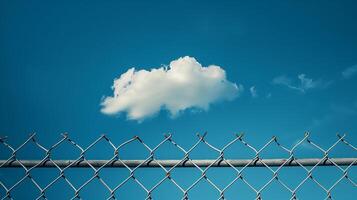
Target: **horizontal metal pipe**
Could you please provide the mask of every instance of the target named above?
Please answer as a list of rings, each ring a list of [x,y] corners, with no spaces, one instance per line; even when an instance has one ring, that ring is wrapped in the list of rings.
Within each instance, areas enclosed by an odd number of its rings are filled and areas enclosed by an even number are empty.
[[[337,158],[326,160],[320,162],[320,159],[316,158],[310,159],[297,159],[290,161],[286,162],[286,159],[267,159],[255,160],[253,163],[251,159],[227,160],[223,161],[209,160],[189,160],[185,161],[177,160],[154,160],[150,161],[140,160],[118,160],[112,161],[108,163],[108,160],[88,160],[84,161],[66,160],[56,160],[48,161],[41,163],[41,160],[28,160],[12,161],[0,160],[0,164],[1,168],[18,168],[22,167],[22,165],[28,168],[36,166],[36,168],[52,168],[56,167],[56,165],[62,168],[69,166],[72,168],[86,168],[90,167],[90,165],[97,168],[103,166],[109,168],[123,168],[126,166],[131,167],[136,167],[140,165],[141,168],[157,168],[161,166],[169,168],[174,166],[179,167],[188,167],[188,168],[197,166],[202,167],[206,167],[210,166],[215,167],[230,167],[230,165],[237,167],[263,167],[266,165],[270,167],[278,167],[284,164],[284,167],[295,166],[299,166],[299,163],[304,166],[314,166],[317,164],[320,166],[330,166],[336,164],[340,166],[357,165],[357,158]],[[21,166],[20,161],[22,164]],[[263,161],[265,164],[264,166]]]

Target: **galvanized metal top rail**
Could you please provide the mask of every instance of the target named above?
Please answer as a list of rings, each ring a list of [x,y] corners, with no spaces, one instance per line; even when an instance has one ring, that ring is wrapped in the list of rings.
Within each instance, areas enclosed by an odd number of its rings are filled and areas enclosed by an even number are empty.
[[[322,162],[320,158],[315,158],[313,159],[297,159],[293,160],[281,159],[257,159],[255,162],[250,159],[232,160],[228,159],[222,160],[178,160],[114,160],[109,162],[108,160],[87,160],[83,161],[73,160],[50,160],[46,161],[38,160],[17,160],[10,162],[6,160],[0,160],[0,165],[4,168],[21,168],[23,167],[30,168],[34,167],[39,168],[57,168],[55,167],[65,168],[69,166],[73,168],[88,168],[93,167],[97,168],[101,167],[110,168],[122,168],[129,167],[133,168],[137,167],[146,168],[158,168],[162,167],[169,168],[174,167],[178,168],[203,167],[232,167],[230,166],[239,167],[281,167],[320,166],[331,166],[335,165],[342,166],[357,165],[357,158],[336,158],[326,159]]]

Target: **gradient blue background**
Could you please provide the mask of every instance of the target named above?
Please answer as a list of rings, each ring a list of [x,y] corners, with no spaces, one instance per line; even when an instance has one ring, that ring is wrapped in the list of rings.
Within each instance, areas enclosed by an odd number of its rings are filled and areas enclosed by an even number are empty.
[[[30,133],[36,132],[39,140],[48,146],[60,138],[60,133],[68,132],[72,138],[85,146],[104,132],[117,144],[137,134],[152,146],[162,140],[164,133],[173,133],[176,141],[187,148],[196,140],[195,133],[208,131],[207,139],[219,147],[234,137],[234,133],[245,132],[247,140],[261,147],[273,134],[291,146],[307,131],[326,148],[336,140],[336,132],[345,133],[351,143],[357,142],[357,76],[344,80],[341,74],[343,70],[357,64],[357,5],[355,1],[224,1],[134,1],[78,2],[12,1],[2,0],[0,6],[0,135],[9,135],[9,142],[15,146],[25,140]],[[236,101],[213,104],[208,112],[186,112],[172,120],[165,111],[141,123],[126,120],[125,113],[115,117],[100,114],[100,103],[103,96],[112,95],[111,87],[113,80],[129,68],[148,69],[159,66],[185,55],[194,56],[202,65],[217,64],[226,70],[228,80],[245,86],[246,90]],[[273,78],[283,74],[293,78],[304,72],[309,78],[332,83],[327,87],[312,89],[303,94],[285,87],[272,84]],[[204,183],[200,190],[193,191],[193,199],[217,199],[217,193]],[[97,199],[109,194],[94,184],[82,194],[84,199]],[[338,199],[352,199],[357,190],[351,185],[344,183],[336,193]],[[74,194],[64,185],[59,185],[56,191],[49,192],[48,196],[54,199],[65,199]],[[157,199],[172,199],[181,195],[168,184],[156,194]],[[13,193],[17,199],[27,199],[36,195],[33,187],[24,185]],[[144,197],[136,185],[126,186],[126,192],[119,199],[135,199]],[[21,171],[0,171],[0,179],[9,181],[15,177],[21,177]],[[323,196],[312,185],[301,199],[315,199]],[[115,176],[124,177],[120,170],[108,170],[106,175],[115,186]],[[110,154],[106,148],[98,148],[93,154],[95,158]],[[133,148],[127,152],[128,158],[140,157],[142,151]],[[142,173],[143,180],[150,183],[150,179],[161,172]],[[271,199],[281,199],[277,188],[266,194]],[[257,89],[259,98],[251,98],[248,89],[254,85]],[[22,151],[24,157],[35,157],[35,150]],[[341,147],[334,155],[347,156],[349,152]],[[328,170],[322,171],[321,177],[331,177],[335,173]],[[182,179],[192,180],[190,173],[183,172]],[[217,177],[228,176],[228,171],[211,175]],[[2,160],[9,155],[2,146]],[[243,191],[243,199],[255,197]],[[38,179],[46,184],[46,179],[39,175]],[[162,154],[167,155],[171,152],[163,149]],[[0,189],[0,196],[4,196],[4,190]],[[179,153],[172,151],[173,158]],[[270,92],[272,98],[265,98]],[[352,174],[356,179],[356,169]],[[57,174],[48,170],[48,174]],[[64,153],[70,150],[63,148]]]

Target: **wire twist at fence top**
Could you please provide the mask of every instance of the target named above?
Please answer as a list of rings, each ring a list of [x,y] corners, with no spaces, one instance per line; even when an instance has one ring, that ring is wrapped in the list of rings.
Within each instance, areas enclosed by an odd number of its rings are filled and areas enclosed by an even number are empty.
[[[332,199],[332,190],[345,178],[355,189],[357,185],[348,174],[352,167],[357,164],[357,157],[341,160],[329,157],[329,152],[339,144],[347,146],[353,153],[357,152],[357,148],[345,140],[345,136],[338,135],[338,140],[327,149],[323,148],[314,142],[310,140],[308,133],[290,149],[280,143],[276,137],[272,138],[264,144],[261,148],[257,148],[245,141],[243,134],[238,135],[221,148],[218,148],[206,140],[206,133],[202,135],[197,133],[198,138],[196,142],[187,150],[174,141],[171,134],[165,135],[163,140],[154,147],[149,147],[140,137],[136,136],[116,146],[106,135],[102,135],[86,147],[83,147],[71,139],[68,134],[63,134],[61,139],[53,145],[47,148],[39,143],[34,133],[23,143],[19,146],[15,148],[8,143],[6,138],[0,138],[0,143],[12,153],[8,159],[0,161],[0,168],[17,167],[24,169],[24,176],[12,185],[6,185],[3,180],[0,180],[0,186],[5,192],[1,199],[13,199],[12,194],[13,190],[18,187],[27,179],[38,189],[39,194],[37,199],[47,199],[46,192],[60,180],[64,180],[70,187],[73,191],[73,195],[71,199],[81,199],[81,191],[96,178],[108,192],[106,199],[117,199],[117,191],[131,180],[135,182],[146,194],[146,199],[152,199],[152,193],[160,187],[165,181],[169,181],[182,192],[182,199],[189,199],[189,192],[203,180],[213,187],[218,193],[218,199],[225,199],[225,192],[230,189],[233,185],[239,183],[244,184],[250,188],[256,195],[256,199],[261,199],[263,190],[265,190],[274,182],[278,183],[291,194],[291,199],[297,199],[297,193],[309,179],[313,182],[326,193],[326,199]],[[313,172],[321,165],[329,165],[338,169],[341,173],[340,178],[329,187],[324,186],[313,176]],[[116,165],[128,169],[129,175],[117,183],[116,187],[110,187],[100,175],[101,170],[106,167],[112,167]],[[234,170],[236,174],[235,178],[223,187],[220,187],[206,174],[209,169],[222,166],[228,167]],[[271,178],[261,187],[254,186],[250,181],[246,179],[244,173],[247,168],[253,166],[259,166],[268,169],[271,173]],[[151,187],[145,186],[135,172],[140,168],[152,165],[162,170],[163,174],[161,180],[157,182]],[[306,176],[297,186],[291,186],[279,177],[279,173],[282,168],[287,166],[296,166],[301,168],[306,172]],[[104,141],[109,144],[113,151],[113,155],[110,159],[99,162],[87,159],[86,153],[101,141]],[[175,179],[172,172],[179,167],[186,167],[186,165],[199,171],[201,175],[187,187],[184,187],[179,183]],[[120,157],[120,153],[129,143],[137,142],[147,150],[148,156],[143,160],[124,160]],[[93,170],[93,175],[77,188],[66,175],[66,170],[77,166],[88,167]],[[246,148],[254,152],[254,157],[243,162],[239,160],[230,160],[223,154],[227,149],[235,143],[241,143]],[[32,169],[49,166],[58,170],[58,175],[50,182],[46,185],[40,185],[31,174]],[[166,143],[168,143],[180,151],[184,155],[180,159],[166,162],[170,162],[170,164],[156,158],[156,151]],[[80,151],[79,155],[75,160],[67,161],[58,161],[53,158],[52,153],[65,143],[69,144]],[[19,159],[17,153],[29,143],[32,143],[44,153],[43,159],[35,161],[28,161]],[[217,153],[217,157],[203,164],[196,160],[191,160],[190,155],[201,143]],[[309,161],[296,158],[295,153],[296,148],[303,145],[306,142],[322,153],[322,157],[313,159]],[[283,151],[287,153],[287,158],[281,159],[274,166],[269,160],[261,159],[261,152],[266,149],[271,145],[275,145]]]

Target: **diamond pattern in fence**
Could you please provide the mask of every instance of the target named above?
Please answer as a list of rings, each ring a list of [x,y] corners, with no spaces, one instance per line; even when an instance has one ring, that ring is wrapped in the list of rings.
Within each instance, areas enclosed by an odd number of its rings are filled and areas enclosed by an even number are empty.
[[[277,191],[289,199],[304,199],[304,195],[311,195],[311,192],[302,193],[312,187],[317,188],[324,199],[334,199],[334,191],[343,182],[350,187],[351,195],[357,195],[355,178],[357,161],[356,148],[345,139],[345,135],[339,136],[329,148],[323,148],[311,140],[308,133],[290,148],[285,146],[274,136],[261,147],[257,148],[245,140],[242,134],[235,137],[222,147],[218,147],[206,139],[206,134],[197,134],[198,138],[188,149],[175,142],[173,135],[166,135],[156,146],[150,146],[137,136],[121,143],[116,144],[104,134],[87,146],[83,146],[71,139],[68,134],[63,134],[60,140],[51,146],[46,146],[39,142],[35,134],[30,135],[28,139],[16,148],[10,144],[7,138],[0,138],[1,149],[0,176],[0,199],[16,199],[16,195],[24,185],[31,185],[34,199],[49,199],[48,195],[52,190],[66,187],[67,194],[66,198],[73,199],[83,199],[90,198],[91,189],[100,188],[105,191],[101,199],[125,199],[125,197],[131,196],[130,192],[137,191],[144,194],[144,199],[156,199],[166,195],[172,199],[194,199],[200,193],[207,193],[216,195],[214,199],[231,199],[251,197],[257,199],[274,196]],[[20,154],[29,144],[42,154],[41,159],[24,159]],[[127,149],[135,152],[139,146],[144,153],[141,159],[125,159],[121,156]],[[341,144],[352,156],[332,158],[330,153]],[[200,148],[206,148],[201,152],[210,152],[211,159],[194,159],[192,155]],[[234,151],[233,154],[249,156],[249,158],[232,159],[227,153],[233,146],[239,144],[242,150]],[[319,157],[302,158],[297,154],[298,148],[303,148],[307,151],[318,153]],[[168,148],[175,152],[175,159],[161,159],[159,150],[168,151]],[[105,151],[108,158],[100,160],[94,160],[88,154],[94,149],[97,156]],[[278,151],[287,156],[279,158],[265,158],[266,154],[273,155]],[[62,157],[69,158],[59,160],[56,156],[62,147],[66,149]],[[320,168],[333,169],[333,173],[319,173]],[[100,143],[107,145],[99,151],[95,149]],[[108,173],[107,169],[116,169],[121,170]],[[14,174],[4,180],[4,174]],[[183,174],[181,170],[188,170],[190,174]],[[286,172],[286,168],[293,169],[291,173]],[[145,178],[148,174],[156,177]],[[135,143],[135,148],[127,147]],[[268,152],[273,148],[275,148],[274,152]],[[80,171],[84,171],[86,175],[81,174]],[[236,189],[241,186],[244,190]],[[243,150],[250,153],[241,153]],[[225,171],[216,172],[217,169]],[[78,169],[74,174],[73,169]],[[46,174],[40,172],[46,170]]]

